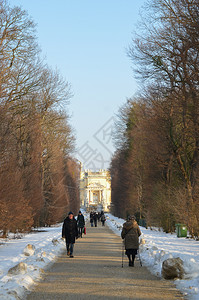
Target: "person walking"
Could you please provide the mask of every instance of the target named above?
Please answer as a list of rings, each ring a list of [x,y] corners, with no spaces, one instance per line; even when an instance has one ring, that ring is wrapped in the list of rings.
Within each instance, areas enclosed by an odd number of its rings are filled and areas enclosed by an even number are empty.
[[[123,226],[121,234],[122,239],[124,239],[126,254],[129,260],[129,266],[134,267],[134,265],[135,255],[136,255],[139,248],[139,237],[141,234],[140,228],[139,227],[136,221],[134,216],[129,216],[127,220],[128,221],[124,223]]]
[[[82,239],[82,234],[84,226],[85,226],[85,222],[83,214],[81,212],[80,210],[77,218],[78,233],[80,237],[81,236]]]
[[[96,211],[95,213],[94,211],[93,218],[95,226],[96,228],[97,226],[97,221],[98,219]]]
[[[103,213],[101,217],[102,226],[105,226],[105,223],[106,219],[104,213]]]
[[[77,221],[75,220],[73,212],[70,211],[64,221],[62,228],[62,238],[65,238],[66,243],[67,255],[71,257],[71,258],[75,257],[73,255],[74,246],[75,242],[76,241],[74,240],[78,238],[78,234]]]
[[[91,227],[93,227],[94,220],[93,219],[93,212],[91,211],[90,215],[90,219]]]
[[[101,216],[101,212],[99,212],[97,213],[98,223],[100,220]]]

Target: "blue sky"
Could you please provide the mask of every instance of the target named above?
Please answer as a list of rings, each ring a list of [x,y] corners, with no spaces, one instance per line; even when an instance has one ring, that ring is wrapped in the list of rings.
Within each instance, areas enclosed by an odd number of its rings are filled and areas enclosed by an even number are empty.
[[[110,157],[114,150],[111,139],[109,136],[113,125],[115,115],[122,104],[129,98],[135,94],[137,88],[136,83],[133,77],[132,64],[126,53],[126,49],[131,42],[132,33],[139,18],[139,10],[145,1],[140,0],[41,0],[10,0],[10,5],[18,5],[25,9],[37,24],[37,33],[39,44],[49,66],[53,68],[57,68],[65,79],[71,83],[73,95],[69,108],[71,118],[71,124],[75,130],[77,141],[77,158],[83,162],[86,168],[94,168],[98,169],[107,167]]]

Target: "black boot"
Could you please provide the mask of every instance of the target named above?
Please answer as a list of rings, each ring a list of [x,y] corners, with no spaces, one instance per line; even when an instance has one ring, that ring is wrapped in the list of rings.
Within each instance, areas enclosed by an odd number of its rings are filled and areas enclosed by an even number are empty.
[[[130,256],[131,255],[127,255],[129,260],[129,266],[132,266],[132,262]]]
[[[134,267],[134,265],[135,255],[132,255],[132,262],[131,266]]]

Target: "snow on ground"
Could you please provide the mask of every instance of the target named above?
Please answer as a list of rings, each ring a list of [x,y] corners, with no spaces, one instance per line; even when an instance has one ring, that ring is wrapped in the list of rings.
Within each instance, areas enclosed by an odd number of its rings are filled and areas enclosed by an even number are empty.
[[[28,234],[24,235],[21,239],[0,239],[0,300],[7,300],[24,299],[24,294],[34,283],[40,279],[42,275],[45,268],[56,259],[57,256],[66,249],[65,242],[61,239],[62,229],[62,224],[57,224],[56,226],[40,228],[33,233]],[[8,275],[8,270],[16,265],[21,262],[27,264],[27,273],[18,275]],[[23,254],[24,248],[29,244],[34,245],[35,249],[34,255],[30,256],[26,256]],[[88,215],[86,215],[84,220],[87,220]]]
[[[32,286],[35,282],[41,278],[44,269],[52,263],[61,251],[65,250],[65,242],[61,240],[61,234],[62,224],[57,225],[49,228],[40,228],[38,232],[28,234],[19,239],[12,239],[0,240],[0,299],[5,300],[23,299],[24,292]],[[161,276],[161,267],[164,260],[171,257],[179,257],[183,260],[186,273],[186,279],[182,280],[176,280],[175,284],[189,299],[194,300],[199,299],[199,242],[184,238],[177,238],[175,234],[168,234],[154,230],[146,229],[140,226],[142,233],[141,237],[146,243],[140,246],[140,256],[143,264],[149,268],[154,275]],[[110,214],[106,214],[107,224],[119,237],[121,233],[122,226],[125,221]],[[20,262],[27,263],[27,273],[19,275],[8,275],[8,270]],[[35,246],[36,250],[34,255],[27,257],[22,253],[27,244],[31,244]],[[52,244],[53,239],[58,241]]]
[[[20,239],[11,239],[1,240],[2,244],[0,246],[0,298],[1,300],[5,299],[9,300],[14,299],[23,299],[23,295],[26,290],[30,286],[35,282],[33,281],[40,279],[44,268],[55,259],[59,252],[64,250],[65,242],[61,240],[61,234],[62,226],[61,224],[55,227],[46,228],[40,228],[40,232],[31,233],[26,235]],[[7,274],[8,270],[12,267],[16,265],[21,262],[26,263],[27,265],[27,273],[19,275],[11,276]],[[36,250],[34,256],[24,256],[23,251],[27,244],[35,245]],[[52,242],[53,239],[57,239],[58,242],[56,246]]]
[[[161,275],[162,262],[168,258],[174,258],[179,257],[183,260],[183,264],[186,275],[184,280],[174,280],[177,287],[188,299],[195,300],[199,300],[199,242],[195,241],[191,239],[183,238],[179,238],[174,234],[167,234],[154,229],[154,230],[143,228],[145,227],[140,227],[142,234],[140,238],[141,239],[145,240],[145,244],[142,244],[139,251],[142,262],[143,265],[147,266],[152,273],[160,277]],[[111,214],[107,214],[107,224],[117,235],[121,235],[122,226],[125,220],[115,217]]]

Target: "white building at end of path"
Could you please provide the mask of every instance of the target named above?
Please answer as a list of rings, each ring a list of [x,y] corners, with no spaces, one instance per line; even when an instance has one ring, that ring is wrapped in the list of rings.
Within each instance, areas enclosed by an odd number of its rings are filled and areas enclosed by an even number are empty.
[[[104,210],[102,211],[108,212],[110,211],[111,203],[111,177],[109,171],[105,170],[100,170],[96,172],[94,172],[90,170],[85,170],[80,172],[80,203],[81,207],[88,211],[94,210],[99,211]]]

